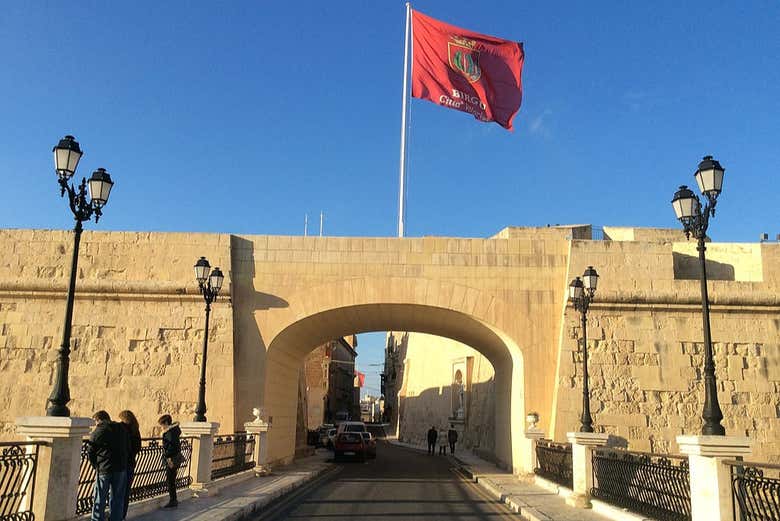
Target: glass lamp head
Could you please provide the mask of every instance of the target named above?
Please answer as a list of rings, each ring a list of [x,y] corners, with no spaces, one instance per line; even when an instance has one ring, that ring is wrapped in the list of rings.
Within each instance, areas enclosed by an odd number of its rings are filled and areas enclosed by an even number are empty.
[[[208,279],[209,275],[210,265],[208,261],[205,257],[201,257],[194,266],[197,281],[200,286],[204,285]]]
[[[581,299],[583,295],[584,290],[584,286],[583,281],[578,277],[572,280],[569,286],[569,299],[576,302]]]
[[[673,198],[672,203],[677,219],[686,226],[699,212],[699,200],[691,190],[686,185],[681,185]]]
[[[60,178],[66,181],[70,179],[74,174],[81,158],[83,154],[78,143],[73,136],[67,135],[58,142],[58,143],[53,149],[55,166],[55,170]]]
[[[599,276],[596,271],[592,266],[588,266],[584,272],[582,277],[584,284],[585,289],[592,293],[596,291],[597,287],[598,281]]]
[[[704,195],[711,199],[716,199],[721,192],[725,170],[722,167],[719,162],[707,154],[699,164],[697,169],[694,174],[700,190]]]
[[[219,267],[215,267],[211,274],[209,278],[209,283],[211,287],[215,294],[220,292],[224,280],[224,276],[222,272]]]
[[[108,172],[103,168],[99,168],[94,171],[88,182],[92,206],[98,209],[103,207],[107,202],[112,188],[114,184]]]

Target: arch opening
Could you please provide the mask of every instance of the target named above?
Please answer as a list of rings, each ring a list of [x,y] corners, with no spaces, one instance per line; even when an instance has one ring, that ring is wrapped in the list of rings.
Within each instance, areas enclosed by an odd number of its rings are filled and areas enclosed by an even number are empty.
[[[372,331],[405,331],[449,338],[474,349],[483,355],[493,367],[495,375],[495,428],[494,457],[502,466],[519,472],[524,401],[523,355],[517,344],[503,332],[476,317],[458,311],[429,305],[392,303],[351,305],[322,311],[299,319],[282,330],[269,344],[266,356],[264,393],[261,400],[268,414],[273,417],[273,426],[269,434],[269,456],[272,461],[290,462],[295,452],[295,434],[297,415],[298,379],[301,366],[306,355],[318,346],[335,338]],[[519,425],[518,429],[513,433],[512,425]]]

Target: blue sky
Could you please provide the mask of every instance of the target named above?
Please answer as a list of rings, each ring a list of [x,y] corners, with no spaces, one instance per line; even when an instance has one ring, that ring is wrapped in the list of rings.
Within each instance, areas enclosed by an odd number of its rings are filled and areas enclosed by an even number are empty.
[[[330,235],[391,236],[396,228],[404,2],[190,2],[172,6],[154,2],[17,2],[4,5],[0,25],[0,100],[0,168],[6,196],[0,211],[0,227],[70,228],[71,218],[58,194],[49,150],[63,134],[74,133],[86,152],[79,174],[104,166],[117,183],[97,230],[163,230],[300,235],[307,212],[315,230],[319,212],[325,211],[325,232]],[[692,174],[702,155],[711,153],[726,167],[726,182],[709,235],[719,241],[756,241],[759,232],[780,233],[778,199],[780,184],[780,3],[775,1],[541,2],[418,1],[412,6],[446,22],[525,43],[524,101],[512,132],[421,100],[412,100],[407,235],[489,236],[505,226],[584,222],[600,225],[677,226],[669,202],[678,184],[693,184]]]

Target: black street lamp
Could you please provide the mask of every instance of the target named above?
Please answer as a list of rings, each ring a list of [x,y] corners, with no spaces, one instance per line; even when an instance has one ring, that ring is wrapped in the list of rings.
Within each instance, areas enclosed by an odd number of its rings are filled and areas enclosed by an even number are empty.
[[[209,329],[209,320],[211,304],[216,298],[222,286],[224,276],[220,269],[216,266],[209,275],[210,264],[205,257],[201,257],[194,266],[196,277],[200,291],[203,296],[206,303],[205,312],[205,325],[203,351],[200,380],[199,384],[198,403],[195,412],[194,422],[206,422],[206,418],[205,414],[207,410],[205,402],[206,372],[207,353]]]
[[[582,337],[583,367],[583,401],[580,432],[593,433],[593,422],[590,411],[587,339],[587,314],[589,306],[593,299],[597,286],[599,276],[593,267],[589,266],[583,274],[582,279],[579,277],[575,278],[569,285],[569,297],[575,308],[581,315]]]
[[[687,238],[693,237],[697,239],[697,249],[699,253],[703,327],[705,355],[704,366],[705,400],[702,417],[704,421],[702,435],[725,435],[725,428],[720,424],[723,416],[718,400],[710,327],[705,252],[705,240],[710,217],[714,216],[717,199],[722,189],[724,170],[719,163],[710,156],[705,156],[694,174],[701,191],[708,201],[702,211],[700,199],[685,185],[681,186],[674,196],[672,204],[678,219],[682,224]]]
[[[102,207],[107,203],[113,183],[105,169],[99,168],[94,171],[88,182],[84,177],[78,187],[69,182],[76,170],[80,159],[83,154],[78,144],[73,136],[67,135],[53,149],[56,170],[62,198],[67,193],[70,208],[76,221],[74,229],[74,242],[62,340],[58,353],[56,373],[54,387],[48,401],[47,416],[69,416],[70,412],[67,405],[70,400],[70,394],[68,380],[70,344],[75,287],[80,239],[83,228],[82,223],[94,215],[96,224],[102,214]],[[87,197],[87,183],[89,188],[89,201]]]

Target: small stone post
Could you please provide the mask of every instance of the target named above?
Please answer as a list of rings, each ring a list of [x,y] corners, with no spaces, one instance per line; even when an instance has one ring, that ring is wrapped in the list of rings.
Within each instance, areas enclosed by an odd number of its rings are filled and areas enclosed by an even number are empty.
[[[687,455],[689,460],[692,516],[692,521],[732,521],[733,500],[730,471],[729,467],[722,462],[727,459],[734,459],[738,456],[746,456],[752,453],[752,443],[749,438],[717,435],[683,435],[676,438],[681,453]]]
[[[190,475],[192,479],[191,488],[194,497],[203,497],[216,494],[218,489],[213,485],[211,478],[214,438],[221,424],[214,422],[182,422],[180,426],[182,433],[182,437],[192,437],[192,453],[190,465]]]
[[[529,413],[526,418],[529,424],[524,434],[524,439],[521,440],[521,467],[523,474],[521,477],[528,479],[534,477],[534,471],[537,467],[536,442],[544,437],[544,431],[537,426],[537,422],[539,421],[539,417],[537,413]]]
[[[573,485],[573,494],[565,499],[568,505],[580,508],[591,508],[590,491],[593,486],[592,459],[594,448],[606,445],[609,435],[598,433],[576,432],[569,432],[566,437],[572,445]]]
[[[32,510],[36,520],[43,521],[59,521],[75,518],[79,474],[81,459],[82,438],[89,434],[90,428],[94,423],[92,419],[75,417],[46,417],[21,417],[16,419],[16,430],[18,434],[25,436],[27,441],[39,441],[47,444],[38,448],[37,466]]]
[[[254,471],[256,476],[263,476],[271,474],[271,469],[267,461],[267,433],[270,427],[270,424],[261,419],[259,414],[255,413],[255,421],[244,423],[244,428],[247,433],[255,436],[255,441],[253,455],[255,463]]]

